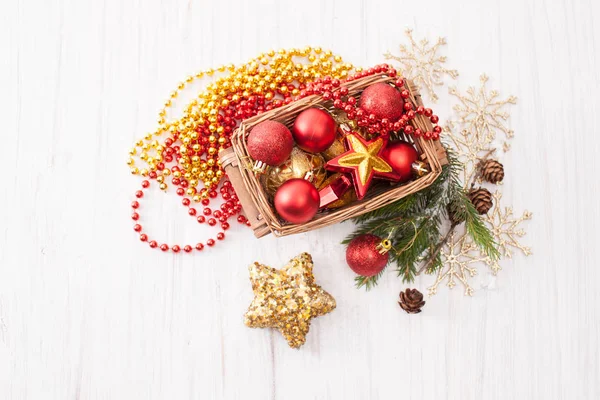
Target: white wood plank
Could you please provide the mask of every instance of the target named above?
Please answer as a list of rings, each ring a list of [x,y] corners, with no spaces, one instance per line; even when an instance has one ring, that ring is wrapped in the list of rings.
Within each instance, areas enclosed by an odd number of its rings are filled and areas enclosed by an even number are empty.
[[[90,0],[16,0],[0,6],[0,103],[3,173],[0,205],[0,399],[234,399],[366,399],[411,398],[434,399],[595,399],[600,397],[598,264],[593,257],[600,217],[598,176],[600,87],[600,25],[594,21],[600,8],[596,1],[449,1],[413,2],[348,0],[291,2]],[[403,285],[391,274],[371,293],[354,290],[340,241],[352,227],[345,224],[291,238],[255,240],[249,231],[233,226],[223,247],[192,257],[157,254],[140,245],[131,231],[128,206],[138,181],[128,175],[124,160],[131,142],[152,128],[161,102],[179,80],[200,68],[241,61],[271,48],[311,45],[327,46],[359,66],[382,62],[382,53],[404,41],[404,28],[411,27],[419,37],[447,36],[449,65],[460,70],[459,88],[477,84],[482,71],[491,76],[490,86],[519,97],[510,122],[516,133],[512,151],[505,158],[508,178],[504,188],[506,203],[535,212],[525,240],[533,246],[534,257],[505,260],[498,278],[482,270],[474,299],[464,298],[460,289],[440,291],[419,316],[405,316],[394,302]],[[339,301],[336,312],[316,320],[304,349],[292,352],[278,333],[245,328],[241,318],[252,297],[245,267],[255,259],[277,267],[302,250],[313,253],[318,280]],[[143,225],[170,242],[205,236],[205,232],[190,222],[174,197],[154,193],[142,204],[153,214]],[[451,103],[441,88],[440,115],[449,116]],[[424,291],[432,279],[424,276],[415,285]]]

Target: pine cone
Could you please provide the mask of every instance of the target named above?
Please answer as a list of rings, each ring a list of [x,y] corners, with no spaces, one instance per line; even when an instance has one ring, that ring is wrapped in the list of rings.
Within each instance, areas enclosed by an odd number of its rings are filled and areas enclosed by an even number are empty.
[[[486,181],[491,183],[496,184],[500,182],[504,179],[504,169],[503,165],[499,162],[495,160],[489,159],[480,162],[479,166],[481,173],[481,177]]]
[[[420,313],[422,308],[426,303],[423,299],[423,294],[416,289],[409,289],[399,293],[400,300],[398,303],[403,310],[410,314]]]
[[[481,188],[471,190],[468,194],[468,198],[474,206],[476,210],[480,215],[487,214],[493,205],[492,194],[487,189],[479,187]]]
[[[459,225],[465,221],[464,214],[464,207],[460,204],[457,202],[451,202],[446,206],[448,217],[451,223],[456,226]],[[457,214],[457,211],[461,212]]]

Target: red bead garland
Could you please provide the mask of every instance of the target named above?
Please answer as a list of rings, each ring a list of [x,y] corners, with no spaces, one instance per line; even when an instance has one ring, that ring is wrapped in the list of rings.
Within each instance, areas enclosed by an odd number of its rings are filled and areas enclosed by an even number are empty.
[[[197,221],[201,223],[205,222],[207,216],[211,215],[216,218],[209,218],[208,223],[211,226],[215,226],[217,217],[221,222],[221,227],[223,231],[229,229],[228,219],[237,215],[238,221],[246,222],[246,218],[242,215],[238,215],[241,211],[241,205],[237,196],[234,191],[230,181],[225,181],[222,185],[220,189],[222,197],[227,199],[219,208],[214,211],[207,207],[203,209],[203,215],[197,216]],[[165,243],[159,245],[156,240],[150,240],[148,235],[142,232],[143,226],[137,222],[133,228],[135,232],[140,233],[139,237],[142,242],[148,242],[150,248],[157,248],[164,252],[171,251],[178,253],[182,250],[187,253],[191,253],[194,248],[198,251],[202,251],[205,245],[202,243],[198,243],[194,246],[188,245],[182,245],[175,244],[171,246]],[[193,202],[185,196],[182,200],[182,205],[188,208],[188,214],[191,216],[196,216],[197,210],[189,205]],[[136,221],[140,218],[138,211],[141,205],[137,200],[130,203],[133,210],[132,219]],[[225,240],[225,232],[219,232],[216,236],[217,241],[221,241]],[[216,240],[212,238],[208,238],[205,244],[211,247],[216,244]],[[150,187],[150,181],[144,180],[141,185],[144,190]],[[135,194],[138,199],[142,198],[144,194],[143,190],[138,190]],[[209,201],[203,201],[202,203],[208,205]]]

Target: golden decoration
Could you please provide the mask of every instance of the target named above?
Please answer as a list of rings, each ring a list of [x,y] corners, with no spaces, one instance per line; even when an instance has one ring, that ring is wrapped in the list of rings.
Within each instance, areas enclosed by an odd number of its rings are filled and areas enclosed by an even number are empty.
[[[365,145],[356,137],[352,135],[347,137],[350,149],[354,152],[340,158],[337,163],[343,167],[358,167],[358,176],[363,186],[366,185],[369,177],[372,173],[372,171],[383,173],[391,173],[392,169],[390,165],[380,157],[378,155],[384,144],[384,140],[376,140]]]
[[[335,309],[336,305],[335,299],[318,285],[315,282],[312,270],[313,265],[311,256],[307,253],[302,253],[291,260],[280,271],[256,262],[249,267],[250,278],[254,295],[254,299],[245,315],[245,324],[252,328],[274,328],[279,330],[292,348],[299,348],[304,344],[309,330],[311,319],[328,313]]]
[[[478,271],[476,265],[481,263],[490,264],[490,259],[486,255],[482,254],[478,247],[471,241],[469,236],[464,232],[461,234],[452,233],[449,238],[446,245],[441,251],[443,263],[443,268],[438,269],[436,279],[433,285],[428,287],[429,295],[433,295],[437,293],[438,286],[445,280],[447,281],[446,285],[451,289],[455,287],[458,281],[465,287],[465,295],[472,296],[474,292],[473,288],[469,285],[469,279],[477,275]]]
[[[498,249],[503,257],[512,258],[514,250],[518,250],[526,256],[532,255],[531,247],[522,245],[519,241],[521,237],[525,236],[526,232],[520,228],[522,222],[532,219],[532,213],[526,210],[518,217],[514,216],[513,206],[503,207],[495,206],[492,211],[488,213],[485,219],[489,225],[492,233],[495,237]],[[502,193],[498,191],[494,195],[494,203],[498,204],[502,197]]]
[[[458,71],[445,68],[446,57],[438,55],[438,51],[440,47],[446,45],[446,39],[439,37],[434,45],[430,45],[429,40],[423,39],[418,42],[413,38],[411,29],[407,29],[405,33],[409,40],[409,46],[404,45],[400,45],[400,55],[393,55],[389,51],[384,54],[385,59],[398,61],[401,65],[400,72],[402,76],[409,78],[418,86],[425,87],[432,101],[435,102],[439,99],[434,90],[436,86],[443,86],[443,77],[448,76],[453,79],[457,79]]]
[[[448,92],[460,102],[453,107],[459,119],[454,124],[458,123],[461,128],[460,133],[450,136],[456,146],[463,149],[466,160],[473,163],[478,162],[483,153],[487,153],[494,150],[499,145],[495,142],[498,133],[504,134],[506,140],[501,144],[505,153],[511,149],[508,141],[514,137],[514,131],[506,126],[505,122],[510,117],[504,107],[516,104],[516,96],[510,96],[503,100],[498,100],[499,94],[496,90],[488,91],[486,86],[489,79],[484,73],[480,78],[480,88],[468,87],[466,95],[461,94],[455,87],[451,87]]]
[[[218,152],[224,149],[229,142],[228,133],[218,117],[222,107],[229,107],[230,100],[235,102],[253,95],[264,95],[267,100],[281,97],[287,90],[287,84],[293,82],[301,84],[326,76],[343,79],[355,68],[350,63],[344,63],[341,57],[319,47],[300,48],[273,50],[260,54],[248,62],[237,66],[231,64],[208,69],[189,76],[178,84],[176,89],[172,92],[159,113],[157,128],[136,142],[129,152],[128,164],[133,175],[157,171],[160,164],[164,162],[164,149],[156,139],[177,133],[180,153],[185,155],[188,150],[194,150],[199,138],[198,127],[207,124],[211,134],[205,156],[207,160],[187,156],[179,158],[179,167],[188,181],[194,181],[195,185],[190,184],[190,189],[202,197],[208,196],[208,191],[217,186],[224,173],[218,159]],[[167,120],[167,111],[173,107],[182,92],[192,84],[207,77],[212,80],[184,109],[182,116],[171,121]],[[299,89],[293,89],[292,96],[299,96]],[[205,162],[201,171],[197,167],[201,162]],[[135,166],[136,162],[143,164],[142,168]]]
[[[390,251],[392,247],[392,243],[390,239],[383,239],[376,247],[377,251],[381,254],[385,254]]]
[[[282,184],[291,179],[296,178],[307,178],[318,188],[326,178],[326,172],[324,168],[325,162],[321,155],[308,153],[296,147],[294,147],[290,156],[281,166],[270,168],[266,174],[262,178],[262,184],[268,194],[273,195]]]
[[[338,135],[332,145],[324,151],[321,154],[326,161],[328,161],[342,154],[346,151],[344,141],[344,136]]]

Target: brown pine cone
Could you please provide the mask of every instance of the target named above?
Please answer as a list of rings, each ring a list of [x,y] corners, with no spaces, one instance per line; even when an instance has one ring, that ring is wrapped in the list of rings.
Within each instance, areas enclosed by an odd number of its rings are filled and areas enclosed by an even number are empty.
[[[459,225],[465,221],[464,217],[465,216],[460,214],[464,214],[464,212],[463,208],[465,208],[457,202],[451,202],[446,206],[448,217],[451,223],[456,226]],[[457,211],[461,212],[457,214]]]
[[[477,189],[472,189],[468,194],[469,199],[474,206],[476,210],[480,215],[487,214],[493,205],[492,194],[486,189],[481,187]]]
[[[500,182],[504,179],[504,168],[502,164],[495,160],[489,159],[480,162],[479,166],[481,173],[481,177],[486,181],[491,183],[496,184]]]
[[[420,313],[422,308],[426,303],[423,299],[423,294],[416,289],[409,289],[399,293],[400,300],[398,303],[403,310],[410,314]]]

